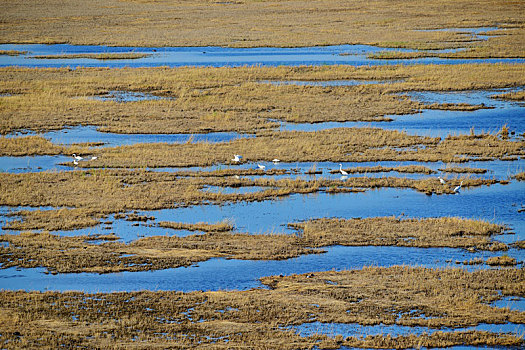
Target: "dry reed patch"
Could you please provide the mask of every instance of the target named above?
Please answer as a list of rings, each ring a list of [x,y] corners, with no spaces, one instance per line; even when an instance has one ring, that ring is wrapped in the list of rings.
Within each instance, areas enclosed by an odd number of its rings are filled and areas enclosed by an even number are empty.
[[[523,172],[521,172],[514,175],[513,177],[519,181],[525,181],[525,171]]]
[[[517,101],[525,101],[525,90],[521,90],[521,91],[511,92],[490,96],[493,98],[506,100]]]
[[[487,171],[487,169],[480,168],[460,167],[450,167],[446,166],[448,167],[438,169],[439,171],[451,173],[466,173],[481,174],[485,174]]]
[[[523,312],[489,306],[489,303],[505,296],[523,296],[524,271],[517,269],[491,270],[472,272],[456,269],[438,270],[404,267],[390,267],[334,272],[334,271],[284,277],[267,277],[262,279],[272,290],[256,289],[245,291],[192,292],[192,293],[152,291],[88,294],[77,292],[46,292],[0,291],[0,316],[8,322],[0,322],[1,339],[12,347],[42,347],[73,346],[125,348],[139,341],[143,347],[189,347],[208,348],[244,346],[248,343],[255,349],[307,349],[313,346],[337,348],[341,346],[371,348],[414,348],[419,346],[438,347],[457,345],[520,346],[524,340],[516,335],[475,331],[437,332],[420,336],[409,334],[396,337],[385,335],[362,337],[329,337],[325,335],[314,335],[304,338],[282,327],[317,321],[324,322],[358,323],[364,325],[391,324],[430,327],[462,327],[485,323],[524,323]]]
[[[0,247],[0,260],[5,268],[15,266],[30,268],[43,266],[53,273],[67,273],[90,272],[107,273],[125,271],[146,271],[187,266],[216,257],[223,257],[247,260],[281,260],[299,256],[304,254],[321,253],[317,250],[306,248],[294,243],[294,236],[269,234],[263,235],[237,234],[214,231],[205,234],[180,237],[154,236],[140,239],[127,244],[116,242],[93,244],[89,241],[95,239],[88,236],[62,237],[44,232],[40,234],[27,232],[17,235],[1,235],[0,240],[8,243],[8,247]],[[209,228],[202,225],[204,229]]]
[[[162,222],[157,225],[163,227],[190,230],[199,230],[207,233],[182,237],[154,236],[139,239],[130,243],[112,242],[93,245],[92,240],[101,240],[98,236],[63,237],[45,232],[40,234],[27,232],[17,235],[1,235],[0,241],[7,242],[8,246],[0,247],[0,261],[4,267],[44,267],[53,273],[92,272],[106,273],[110,272],[154,270],[186,266],[215,257],[222,257],[247,260],[279,260],[292,258],[307,254],[319,254],[324,252],[320,248],[334,245],[357,246],[445,247],[490,250],[505,250],[509,248],[503,243],[491,241],[491,236],[502,233],[503,227],[485,222],[455,218],[409,219],[401,220],[391,217],[379,217],[377,218],[344,220],[338,219],[321,219],[289,225],[303,232],[296,235],[272,234],[255,235],[231,232],[232,226],[226,223],[212,224],[203,223],[193,224]]]
[[[215,224],[209,224],[204,222],[200,222],[192,224],[179,222],[163,221],[157,223],[157,226],[167,228],[178,230],[198,231],[205,232],[226,232],[231,231],[235,228],[231,223],[227,221],[220,222]]]
[[[27,54],[27,51],[9,50],[0,50],[0,55],[16,56],[23,55]]]
[[[245,162],[268,161],[277,158],[284,162],[377,162],[382,161],[455,162],[459,163],[471,160],[485,160],[504,159],[525,154],[525,142],[502,139],[498,135],[488,134],[461,136],[449,136],[442,140],[438,138],[411,136],[403,132],[372,128],[340,128],[315,132],[270,132],[260,133],[256,138],[240,139],[222,143],[162,144],[142,144],[100,149],[100,160],[87,163],[80,163],[81,167],[109,167],[114,168],[137,167],[176,167],[207,166],[215,164],[235,164],[231,159],[234,154],[241,154]]]
[[[429,105],[425,105],[425,108],[437,110],[441,110],[464,111],[474,111],[482,109],[492,109],[495,107],[490,107],[483,104],[474,105],[466,103],[434,103]]]
[[[487,259],[486,264],[492,266],[514,266],[517,264],[517,260],[514,258],[505,255],[501,256],[493,257]]]
[[[384,166],[378,165],[380,166],[375,166],[355,167],[342,169],[349,173],[371,173],[388,172],[411,173],[415,173],[432,174],[436,172],[425,166],[414,165],[404,166],[400,166],[392,167]],[[339,170],[331,170],[330,174],[339,173]]]
[[[82,58],[104,60],[108,60],[131,59],[136,59],[145,58],[151,56],[151,54],[135,53],[104,53],[96,54],[84,53],[82,54],[65,54],[43,55],[37,55],[29,57],[35,59],[75,59]]]
[[[76,125],[93,125],[104,131],[122,133],[203,133],[218,131],[254,132],[279,127],[275,120],[312,123],[330,121],[386,121],[391,119],[386,115],[415,113],[425,106],[405,96],[391,95],[398,92],[418,90],[434,90],[443,91],[499,88],[525,85],[523,65],[493,64],[462,65],[360,67],[340,66],[318,67],[278,67],[198,68],[194,67],[172,68],[133,68],[111,69],[102,68],[54,69],[0,68],[1,83],[0,92],[14,95],[2,98],[0,106],[0,134],[27,129],[38,131],[53,130]],[[392,84],[377,84],[362,86],[336,86],[328,87],[260,84],[266,80],[335,80],[352,79],[394,80]],[[108,93],[108,91],[121,91],[142,92],[170,98],[131,102],[124,105],[114,101],[100,101],[86,98]]]
[[[263,1],[236,1],[229,3],[194,1],[93,1],[89,5],[77,0],[62,4],[41,4],[34,0],[26,2],[17,2],[4,7],[5,18],[0,34],[7,43],[51,43],[100,44],[116,46],[209,46],[260,47],[274,46],[285,47],[348,44],[369,44],[387,47],[402,47],[430,49],[473,47],[470,51],[454,54],[460,57],[502,57],[523,56],[523,10],[520,2],[463,1],[441,0],[431,3],[421,0],[413,2],[380,0],[358,4],[347,1],[333,2],[328,0],[283,2]],[[418,31],[424,29],[500,26],[509,30],[503,30],[486,42],[474,41],[469,34],[452,32]]]
[[[55,155],[63,153],[66,149],[62,146],[59,146],[44,138],[39,136],[27,136],[23,137],[0,137],[0,156],[16,156],[39,155]]]
[[[16,230],[20,231],[27,230],[38,230],[42,229],[52,231],[56,231],[71,230],[94,226],[100,224],[100,220],[105,215],[99,211],[91,209],[63,209],[54,210],[37,210],[29,211],[25,210],[14,213],[13,215],[22,217],[22,219],[11,220],[6,222],[2,229],[7,230]]]
[[[300,231],[301,243],[310,247],[317,247],[335,245],[358,246],[384,246],[427,247],[445,247],[488,250],[508,250],[507,244],[493,241],[492,236],[504,233],[504,227],[484,221],[449,217],[422,219],[399,219],[395,217],[376,217],[363,219],[322,219],[310,220],[303,223],[288,224],[289,226]]]

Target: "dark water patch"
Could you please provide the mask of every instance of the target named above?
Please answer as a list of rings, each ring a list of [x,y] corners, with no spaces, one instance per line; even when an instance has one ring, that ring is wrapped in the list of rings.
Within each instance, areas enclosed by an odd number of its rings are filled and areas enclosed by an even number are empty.
[[[18,56],[0,56],[0,66],[53,67],[108,67],[112,68],[125,67],[150,67],[167,66],[171,67],[186,66],[240,66],[251,65],[274,66],[285,65],[289,66],[339,64],[356,65],[423,64],[451,64],[494,63],[502,62],[511,63],[523,63],[525,59],[444,59],[434,57],[405,60],[381,60],[369,59],[367,55],[382,51],[412,51],[414,50],[383,48],[365,45],[347,45],[289,48],[275,48],[271,47],[251,48],[203,47],[168,47],[158,48],[136,47],[82,46],[63,44],[48,45],[38,44],[2,44],[0,50],[10,50],[27,51],[32,53]],[[123,60],[101,60],[85,58],[71,59],[36,59],[31,56],[68,54],[131,53],[149,55],[142,58]]]

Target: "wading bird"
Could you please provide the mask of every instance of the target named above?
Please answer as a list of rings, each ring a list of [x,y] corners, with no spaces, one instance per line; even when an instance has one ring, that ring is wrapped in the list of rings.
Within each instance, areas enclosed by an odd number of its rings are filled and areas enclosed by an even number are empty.
[[[460,193],[460,192],[462,185],[463,181],[461,181],[460,185],[454,188],[454,193]]]
[[[258,168],[261,170],[265,170],[266,166],[265,165],[257,164]]]
[[[75,160],[77,159],[73,160],[73,163],[75,166],[79,164],[77,160]]]
[[[280,161],[280,160],[276,158],[271,161],[274,163],[279,163]]]
[[[240,155],[234,155],[234,158],[230,160],[232,160],[234,162],[240,162],[240,159],[243,157]]]
[[[96,156],[93,156],[92,155],[91,160],[95,160],[99,157]]]
[[[439,180],[441,184],[445,185],[446,183],[446,181],[440,177],[438,177]]]
[[[342,175],[348,175],[348,172],[344,171],[342,168],[342,164],[338,164],[340,165],[340,169],[339,170]]]
[[[79,156],[78,156],[75,154],[73,154],[73,158],[74,157],[76,161],[79,161],[83,159],[83,157]]]

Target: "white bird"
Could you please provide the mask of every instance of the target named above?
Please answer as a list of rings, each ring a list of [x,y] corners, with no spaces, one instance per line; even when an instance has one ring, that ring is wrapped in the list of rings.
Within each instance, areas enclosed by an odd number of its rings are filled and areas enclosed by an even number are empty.
[[[91,160],[95,160],[99,157],[96,156],[93,156],[92,155]]]
[[[461,181],[460,185],[454,188],[454,193],[460,193],[460,190],[462,186],[463,181]]]
[[[73,154],[73,158],[74,157],[76,161],[79,161],[83,159],[83,157],[79,156],[78,156],[75,154]]]
[[[261,170],[265,170],[266,166],[265,165],[257,164],[258,168]]]
[[[280,161],[280,160],[276,158],[271,161],[274,163],[279,163]]]
[[[77,159],[73,160],[73,164],[76,165],[78,165],[79,164],[77,160],[75,160]]]
[[[441,184],[445,185],[446,183],[446,181],[440,177],[438,177],[439,180]]]
[[[342,168],[342,164],[338,164],[340,165],[340,169],[339,170],[342,175],[348,175],[348,172],[344,171]]]
[[[240,155],[234,155],[234,158],[230,160],[232,160],[234,162],[240,162],[240,159],[243,157]]]

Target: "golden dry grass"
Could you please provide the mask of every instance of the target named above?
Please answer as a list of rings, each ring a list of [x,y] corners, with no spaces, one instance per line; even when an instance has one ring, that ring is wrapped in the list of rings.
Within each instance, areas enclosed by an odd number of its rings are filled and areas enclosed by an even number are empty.
[[[409,165],[411,166],[398,166],[392,167],[377,165],[379,166],[368,166],[360,167],[344,168],[343,170],[349,173],[369,173],[388,172],[411,173],[415,173],[432,174],[436,172],[425,166]],[[329,172],[333,174],[335,173],[339,173],[339,170],[332,170]]]
[[[66,54],[44,55],[39,55],[31,56],[32,59],[75,59],[82,58],[104,60],[109,60],[132,59],[138,59],[147,57],[151,56],[150,54],[130,53],[109,53],[91,54],[86,53],[82,54]]]
[[[519,91],[506,93],[490,96],[497,99],[501,99],[515,101],[525,101],[525,90],[521,90],[523,91]]]
[[[451,217],[420,219],[399,219],[395,217],[383,217],[381,218],[351,219],[319,219],[288,225],[299,230],[305,245],[311,247],[317,247],[333,245],[366,246],[375,245],[382,246],[387,245],[413,247],[436,247],[471,248],[487,250],[507,250],[506,244],[492,241],[491,236],[503,233],[502,226],[479,220],[462,219]]]
[[[215,349],[245,347],[248,343],[252,349],[306,349],[316,346],[322,348],[356,347],[361,348],[395,348],[444,347],[457,345],[488,346],[523,346],[523,340],[519,335],[494,333],[479,331],[440,331],[419,336],[412,334],[393,336],[386,334],[362,337],[315,334],[309,337],[302,337],[282,327],[317,321],[322,322],[357,323],[364,325],[397,325],[431,327],[467,327],[482,323],[495,324],[508,322],[525,323],[524,312],[492,307],[488,304],[505,296],[523,296],[524,269],[487,270],[472,272],[456,269],[438,270],[395,266],[390,268],[364,268],[360,270],[320,272],[282,277],[266,277],[261,280],[273,289],[255,289],[244,291],[193,292],[189,293],[139,291],[141,292],[87,294],[79,292],[46,292],[0,291],[0,338],[7,348],[54,348],[61,347],[118,348],[211,348]]]
[[[256,138],[238,139],[222,143],[150,144],[140,144],[102,149],[98,152],[100,156],[98,160],[91,162],[83,162],[78,166],[87,167],[109,167],[113,168],[209,166],[215,164],[234,164],[231,160],[234,154],[241,154],[244,162],[268,161],[277,158],[284,162],[370,162],[387,161],[454,162],[458,163],[473,160],[485,160],[504,159],[525,154],[524,142],[502,139],[496,134],[484,134],[464,136],[450,136],[443,139],[428,137],[411,136],[403,132],[372,128],[339,128],[314,132],[274,132],[260,133]]]
[[[27,54],[27,51],[9,50],[0,50],[0,55],[16,56],[23,55]]]
[[[230,131],[251,132],[278,127],[274,120],[311,123],[330,121],[387,121],[390,114],[408,114],[418,112],[423,105],[404,96],[391,95],[399,92],[419,90],[462,90],[499,88],[525,85],[524,65],[482,64],[478,65],[465,65],[354,67],[349,66],[299,67],[181,68],[107,69],[103,68],[53,69],[0,68],[0,92],[13,95],[0,98],[0,134],[26,129],[41,131],[59,129],[66,126],[93,125],[104,131],[123,133],[204,133],[212,131]],[[330,87],[262,84],[267,80],[337,80],[341,79],[393,80],[391,84],[375,84],[363,86],[334,86]],[[87,98],[105,93],[109,91],[137,91],[171,98],[122,104],[114,101],[100,101]]]
[[[26,268],[43,267],[54,273],[93,272],[105,273],[109,272],[154,270],[186,266],[215,257],[223,257],[247,260],[281,260],[308,254],[324,253],[319,248],[336,245],[353,246],[393,246],[429,248],[434,247],[443,247],[486,250],[495,251],[508,249],[506,244],[491,240],[493,236],[503,233],[503,227],[486,222],[456,218],[407,219],[402,220],[392,217],[380,217],[376,218],[343,220],[339,219],[319,219],[297,224],[289,225],[301,231],[298,235],[268,234],[257,235],[231,232],[232,226],[226,223],[210,224],[203,223],[193,224],[161,222],[157,225],[167,228],[204,231],[206,234],[197,234],[183,237],[153,236],[139,239],[128,244],[117,242],[94,244],[90,243],[95,239],[99,240],[99,236],[85,236],[63,237],[46,232],[40,233],[24,232],[18,235],[0,234],[0,241],[7,242],[8,246],[0,248],[0,261],[3,267],[22,267]],[[487,264],[496,266],[496,261],[489,260]]]
[[[489,0],[477,1],[470,0],[458,2],[451,0],[427,1],[377,0],[358,3],[349,0],[334,2],[329,0],[305,1],[236,1],[228,2],[193,0],[166,1],[118,0],[84,2],[76,0],[65,3],[53,1],[42,4],[34,0],[28,1],[19,0],[4,5],[0,35],[6,43],[53,43],[100,44],[122,46],[224,46],[247,47],[280,46],[310,46],[348,44],[368,44],[390,47],[432,49],[468,47],[466,52],[454,53],[455,57],[523,57],[524,47],[524,11],[519,1],[494,2]],[[458,27],[479,27],[484,26],[499,26],[506,29],[491,33],[498,35],[485,42],[473,41],[470,35],[463,33],[423,31],[418,30]]]

